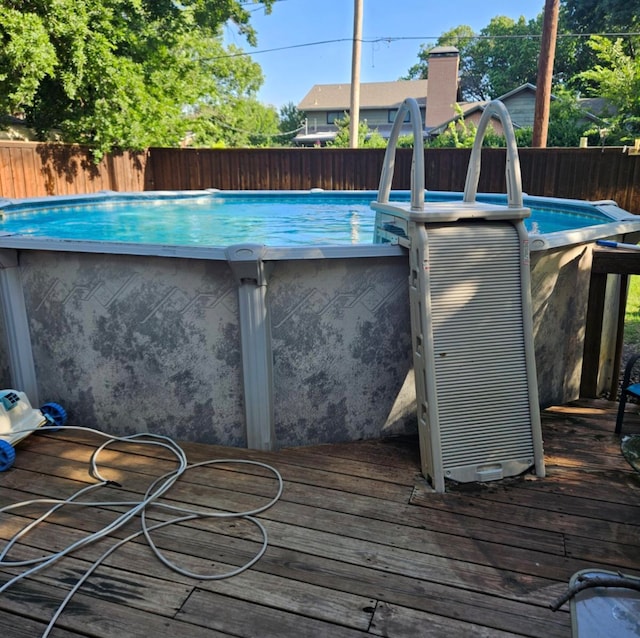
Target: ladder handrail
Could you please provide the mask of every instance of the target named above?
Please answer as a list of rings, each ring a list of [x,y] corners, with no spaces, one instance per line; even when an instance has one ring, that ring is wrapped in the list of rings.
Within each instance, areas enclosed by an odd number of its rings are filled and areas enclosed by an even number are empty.
[[[502,125],[506,143],[506,161],[505,172],[508,206],[512,208],[523,208],[523,202],[521,172],[516,140],[510,115],[504,104],[497,99],[488,103],[479,122],[469,162],[465,184],[463,201],[472,203],[476,201],[477,190],[481,167],[481,158],[482,144],[489,124],[493,116],[497,116]],[[398,110],[390,135],[383,162],[378,192],[378,203],[388,203],[394,171],[397,143],[404,118],[407,111],[411,114],[413,141],[411,180],[411,211],[424,211],[424,151],[422,140],[421,114],[417,102],[414,98],[406,98]]]
[[[500,100],[493,100],[487,105],[479,122],[468,166],[463,199],[464,202],[475,202],[481,167],[481,157],[482,145],[488,124],[494,115],[498,117],[501,122],[506,142],[506,163],[505,170],[508,204],[509,208],[523,208],[523,202],[521,174],[519,159],[513,126],[508,110]]]
[[[413,136],[413,148],[411,178],[411,211],[424,211],[424,157],[423,134],[420,109],[415,98],[406,98],[398,110],[390,135],[383,163],[378,192],[378,202],[388,204],[395,164],[396,148],[399,135],[406,111],[410,112]]]

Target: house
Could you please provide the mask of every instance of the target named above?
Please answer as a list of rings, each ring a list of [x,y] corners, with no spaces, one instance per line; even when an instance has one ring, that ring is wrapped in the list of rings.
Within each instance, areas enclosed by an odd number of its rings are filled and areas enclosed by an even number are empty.
[[[448,46],[432,48],[429,56],[428,80],[367,83],[361,83],[360,104],[360,120],[365,121],[371,130],[376,130],[384,138],[388,138],[397,112],[404,99],[411,96],[417,100],[423,120],[423,138],[434,137],[445,131],[451,123],[461,121],[477,125],[488,101],[461,102],[459,98],[459,53],[457,48]],[[301,146],[323,145],[334,139],[338,130],[335,121],[344,117],[350,107],[350,84],[314,85],[297,107],[307,114],[306,129],[294,138],[294,143]],[[515,129],[533,126],[535,109],[536,87],[532,84],[526,83],[497,98],[504,103],[511,117]],[[579,101],[585,110],[585,121],[598,125],[602,122],[594,113],[603,112],[603,100],[593,99]],[[407,135],[413,133],[408,114],[400,134]],[[500,121],[496,119],[492,123],[497,134],[503,133]]]
[[[25,115],[21,113],[17,115],[0,115],[0,141],[42,141],[35,130],[27,125],[25,119]],[[62,138],[61,132],[57,129],[53,129],[45,135],[46,141],[55,142],[60,142]]]
[[[535,109],[536,89],[534,85],[528,83],[520,86],[497,98],[502,101],[508,111],[515,129],[533,126]],[[457,113],[452,117],[439,123],[430,130],[430,135],[435,136],[445,131],[451,123],[463,119],[466,124],[472,123],[477,125],[489,101],[459,102],[460,113]],[[495,131],[500,135],[503,131],[500,122],[496,120],[492,123]]]
[[[504,104],[511,118],[514,129],[533,127],[534,121],[536,94],[536,86],[530,83],[526,83],[496,98]],[[477,126],[488,102],[483,100],[477,102],[459,103],[460,112],[429,130],[429,136],[435,136],[445,131],[452,122],[463,120],[465,124],[473,123]],[[601,98],[582,98],[577,101],[584,114],[584,123],[601,127],[603,120],[597,115],[604,113],[606,108],[606,101]],[[495,118],[492,124],[497,134],[503,134],[502,124]],[[557,99],[552,94],[551,100]]]
[[[510,116],[515,129],[533,127],[535,109],[536,87],[530,83],[526,83],[497,98],[504,104]],[[451,123],[463,120],[465,124],[474,123],[477,127],[488,101],[477,101],[475,102],[458,102],[459,111],[451,117],[441,121],[429,129],[429,136],[434,137],[446,131]],[[495,118],[492,125],[497,134],[503,134],[502,124]]]
[[[371,130],[376,130],[384,139],[389,137],[398,109],[408,96],[416,99],[423,119],[425,134],[431,126],[452,118],[455,114],[454,106],[457,102],[459,53],[455,47],[436,47],[431,51],[429,61],[429,78],[425,80],[404,80],[389,82],[361,83],[360,88],[360,121],[365,121]],[[305,129],[294,138],[294,143],[303,146],[323,145],[334,139],[338,130],[335,121],[344,118],[350,108],[351,84],[325,84],[314,86],[298,105],[298,109],[308,115]],[[413,131],[408,113],[400,135],[408,135]]]
[[[336,120],[343,119],[350,109],[350,84],[320,84],[313,87],[297,107],[306,114],[305,129],[294,138],[294,143],[300,146],[322,145],[334,139],[338,130]],[[360,89],[360,120],[365,121],[371,130],[377,130],[383,137],[388,138],[399,108],[404,100],[409,96],[417,100],[423,120],[425,115],[427,80],[422,80],[410,81],[362,83]],[[407,134],[411,132],[411,124],[408,118],[403,126]]]
[[[36,133],[25,125],[24,118],[17,117],[9,115],[2,115],[0,118],[0,140],[21,141],[31,141],[36,139]]]

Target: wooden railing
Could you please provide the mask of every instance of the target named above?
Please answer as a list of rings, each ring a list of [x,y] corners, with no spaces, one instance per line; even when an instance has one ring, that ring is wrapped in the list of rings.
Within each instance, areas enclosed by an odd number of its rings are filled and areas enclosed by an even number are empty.
[[[377,190],[385,149],[311,149],[307,148],[257,149],[174,149],[152,148],[144,152],[111,153],[95,165],[87,148],[71,145],[0,141],[0,197],[11,198],[96,192],[102,190],[130,191],[199,189],[212,188],[239,190],[306,190],[314,187],[332,190]],[[579,149],[519,149],[523,187],[527,194],[591,200],[612,199],[629,212],[640,213],[640,156],[631,156],[618,147]],[[463,191],[470,151],[465,149],[426,149],[425,154],[425,178],[427,190]],[[505,192],[504,169],[505,149],[484,149],[478,191],[483,192]],[[392,189],[410,189],[411,149],[398,149]]]

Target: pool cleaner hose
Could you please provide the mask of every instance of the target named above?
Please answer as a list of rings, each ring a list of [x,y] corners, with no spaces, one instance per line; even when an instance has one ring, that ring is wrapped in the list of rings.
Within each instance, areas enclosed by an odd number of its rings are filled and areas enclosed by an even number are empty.
[[[271,466],[260,462],[242,459],[217,459],[189,464],[184,450],[171,438],[147,433],[141,433],[121,437],[109,435],[93,429],[74,426],[54,427],[45,427],[39,431],[61,429],[86,431],[107,439],[91,453],[89,474],[98,481],[80,489],[65,499],[42,498],[25,501],[0,508],[0,514],[15,512],[27,506],[40,505],[49,505],[49,509],[37,518],[25,524],[5,545],[0,554],[0,567],[24,567],[23,571],[0,586],[0,594],[21,580],[43,570],[79,549],[111,535],[135,517],[139,517],[140,529],[123,539],[117,539],[113,545],[89,566],[65,597],[55,612],[41,638],[47,637],[70,600],[96,569],[117,549],[132,540],[144,536],[157,559],[172,570],[185,576],[200,580],[218,580],[237,575],[254,565],[264,554],[268,545],[267,530],[255,516],[268,509],[278,501],[283,491],[283,481],[279,472]],[[193,519],[241,519],[250,523],[258,529],[262,538],[258,552],[246,563],[225,573],[195,573],[178,565],[168,558],[157,546],[152,537],[153,531],[167,526],[192,520]],[[235,466],[258,466],[271,472],[276,480],[277,487],[275,496],[265,504],[248,511],[232,512],[187,508],[160,501],[187,471],[214,465]],[[101,453],[115,443],[128,443],[162,448],[171,452],[177,464],[176,468],[152,480],[141,500],[125,501],[86,501],[87,495],[107,486],[121,486],[102,475],[98,463]],[[28,533],[63,507],[126,508],[111,523],[97,531],[89,533],[60,551],[30,560],[11,560],[8,556],[12,548]],[[165,521],[152,523],[147,518],[152,507],[167,511],[174,517]]]

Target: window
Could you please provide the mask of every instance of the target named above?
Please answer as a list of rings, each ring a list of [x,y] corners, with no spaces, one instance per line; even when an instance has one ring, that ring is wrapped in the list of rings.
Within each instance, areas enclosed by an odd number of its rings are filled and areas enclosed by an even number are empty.
[[[392,124],[395,120],[397,116],[398,112],[399,109],[390,109],[388,112],[388,122]],[[410,111],[406,111],[404,121],[406,123],[410,122]]]
[[[331,112],[327,112],[327,124],[334,124],[335,120],[339,120],[344,119],[345,115],[346,115],[345,112],[341,111],[333,111]]]

